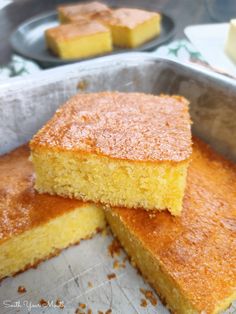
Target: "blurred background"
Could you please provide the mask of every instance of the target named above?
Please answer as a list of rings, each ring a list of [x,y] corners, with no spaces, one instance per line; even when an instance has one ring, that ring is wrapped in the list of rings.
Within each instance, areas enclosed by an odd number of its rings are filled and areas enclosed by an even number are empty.
[[[168,16],[174,22],[174,29],[170,36],[156,46],[155,49],[159,48],[170,43],[174,43],[167,52],[172,51],[172,55],[177,56],[177,50],[183,46],[182,40],[187,40],[185,30],[187,26],[202,25],[208,24],[223,25],[222,23],[227,22],[236,17],[236,0],[134,0],[107,0],[103,2],[112,7],[129,7],[142,8],[152,11],[158,11]],[[15,31],[20,24],[37,15],[56,9],[57,5],[61,4],[80,3],[85,2],[80,0],[76,1],[70,0],[0,0],[0,71],[7,65],[11,72],[8,76],[14,76],[21,72],[12,68],[12,64],[13,50],[10,43],[10,38],[13,31]],[[190,33],[190,37],[197,33],[205,38],[201,38],[202,42],[198,42],[199,38],[192,40],[188,36],[188,41],[184,43],[184,51],[189,53],[188,59],[198,59],[201,63],[207,61],[206,63],[224,70],[236,75],[236,70],[232,69],[233,64],[226,60],[222,60],[226,57],[223,54],[226,28],[219,32],[215,28],[215,33],[219,38],[215,38],[215,42],[210,43],[214,33],[211,28],[206,38],[205,29],[200,29]],[[13,62],[14,64],[22,61],[21,56],[19,60],[17,54]],[[203,56],[206,58],[202,58],[202,50],[203,42],[208,43],[209,47],[203,47]],[[214,55],[213,49],[217,47],[219,54]],[[161,51],[160,56],[165,56],[168,54]],[[218,63],[214,62],[216,59],[220,60]],[[41,67],[36,61],[35,65]],[[187,44],[191,42],[191,47]],[[211,54],[207,52],[211,49]]]
[[[236,11],[236,0],[110,0],[104,2],[111,6],[120,6],[139,7],[154,11],[161,11],[173,17],[176,24],[176,29],[175,38],[180,39],[184,37],[184,28],[189,25],[211,23],[217,21],[219,22],[228,21]],[[12,50],[10,46],[9,39],[11,32],[22,22],[31,17],[49,10],[54,10],[57,5],[61,3],[70,3],[75,1],[56,0],[0,0],[0,63],[4,64],[10,61]]]

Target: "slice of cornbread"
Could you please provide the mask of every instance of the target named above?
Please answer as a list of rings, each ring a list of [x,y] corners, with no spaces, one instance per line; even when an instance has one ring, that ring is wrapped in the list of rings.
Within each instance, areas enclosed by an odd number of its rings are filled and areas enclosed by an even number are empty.
[[[79,4],[65,5],[58,6],[57,11],[58,11],[59,19],[61,23],[66,23],[71,22],[71,18],[72,20],[77,16],[81,16],[81,15],[92,19],[95,14],[100,13],[109,12],[110,10],[108,6],[102,3],[94,1],[95,2],[85,3]]]
[[[150,40],[154,37],[159,35],[161,31],[161,15],[158,13],[145,11],[143,10],[128,8],[121,8],[113,11],[110,17],[105,14],[104,19],[100,18],[111,29],[112,35],[113,44],[120,47],[134,48]]]
[[[18,273],[36,265],[41,261],[57,254],[63,249],[73,244],[77,243],[82,239],[90,237],[98,230],[105,227],[105,223],[104,214],[101,208],[93,204],[83,202],[49,195],[41,195],[34,191],[33,187],[34,177],[32,163],[28,160],[29,154],[29,149],[26,145],[4,156],[0,157],[0,171],[1,175],[0,186],[0,279]]]
[[[236,19],[232,19],[230,22],[229,27],[225,49],[225,50],[227,54],[232,60],[232,61],[236,63]]]
[[[69,100],[39,132],[34,137],[30,144],[36,175],[36,189],[40,192],[44,192],[109,204],[113,206],[140,207],[147,209],[169,209],[172,214],[177,215],[181,213],[188,164],[191,153],[191,143],[190,120],[188,110],[188,102],[182,97],[159,96],[137,93],[104,92],[92,94],[79,94]]]
[[[112,44],[110,31],[106,27],[99,23],[95,21],[88,21],[82,17],[77,23],[61,25],[47,30],[46,29],[45,36],[47,46],[52,52],[60,57],[60,58],[65,59],[81,58],[93,56],[112,51]]]
[[[227,308],[236,297],[236,181],[236,166],[227,161],[207,147],[208,146],[195,138],[193,149],[193,159],[189,167],[187,185],[181,217],[173,217],[167,212],[156,213],[151,215],[143,210],[136,211],[132,209],[122,208],[113,208],[113,210],[106,210],[106,217],[114,233],[118,238],[133,261],[173,312],[178,314],[195,314],[199,313],[216,314]]]

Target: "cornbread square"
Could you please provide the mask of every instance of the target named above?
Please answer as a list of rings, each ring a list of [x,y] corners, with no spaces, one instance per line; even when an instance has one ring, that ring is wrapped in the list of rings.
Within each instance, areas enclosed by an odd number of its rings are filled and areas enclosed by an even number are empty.
[[[136,93],[103,92],[91,94],[79,94],[72,98],[56,112],[54,116],[34,137],[30,144],[32,159],[36,173],[36,189],[41,193],[46,192],[53,194],[108,204],[112,206],[121,206],[159,210],[168,208],[173,215],[180,215],[186,180],[187,170],[191,153],[191,143],[190,120],[188,110],[188,103],[183,97],[158,96]]]
[[[77,23],[61,25],[47,30],[46,29],[45,36],[47,46],[51,51],[62,59],[66,59],[81,58],[93,56],[112,51],[112,44],[110,31],[106,27],[99,23],[95,21],[88,21],[84,18],[81,18]]]
[[[82,239],[90,237],[100,229],[105,228],[105,220],[102,208],[94,204],[81,202],[77,200],[65,199],[61,197],[48,195],[49,194],[41,195],[36,192],[33,187],[34,183],[34,176],[32,164],[29,160],[29,150],[28,146],[23,146],[10,153],[0,157],[0,171],[1,175],[0,186],[0,280],[7,276],[11,276],[28,268],[36,266],[39,262],[58,254],[63,249],[70,245],[78,243]]]
[[[79,16],[83,16],[89,18],[93,18],[94,15],[99,14],[106,12],[109,12],[110,10],[108,6],[102,3],[94,1],[95,2],[85,3],[79,4],[65,5],[58,6],[57,11],[58,11],[59,19],[61,23],[70,23],[72,18]]]
[[[193,314],[197,313],[216,314],[227,308],[236,297],[236,192],[236,166],[227,161],[213,151],[205,144],[196,139],[194,143],[192,161],[189,168],[186,191],[183,206],[183,211],[181,217],[173,217],[167,212],[162,212],[150,215],[145,210],[136,210],[125,208],[113,208],[113,210],[106,210],[106,217],[113,231],[133,261],[164,301],[173,313],[182,314]]]
[[[161,31],[161,14],[154,12],[150,12],[143,10],[128,8],[122,8],[115,10],[114,9],[110,18],[105,15],[104,23],[108,25],[112,33],[113,45],[121,47],[134,48],[141,45],[155,37],[159,35]]]
[[[232,19],[230,22],[229,27],[226,44],[225,49],[225,50],[227,54],[235,64],[236,62],[236,19]]]

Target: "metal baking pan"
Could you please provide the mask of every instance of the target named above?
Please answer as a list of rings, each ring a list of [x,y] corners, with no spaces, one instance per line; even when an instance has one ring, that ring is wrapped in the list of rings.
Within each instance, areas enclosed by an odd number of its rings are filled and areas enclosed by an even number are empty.
[[[193,125],[193,133],[198,135],[220,152],[236,161],[236,82],[230,79],[201,68],[196,68],[189,64],[183,65],[170,60],[159,59],[148,53],[129,53],[61,67],[55,69],[42,71],[38,74],[21,79],[11,79],[4,84],[0,85],[0,153],[2,154],[29,140],[36,131],[52,116],[56,109],[70,97],[78,92],[91,92],[107,90],[136,91],[156,94],[163,93],[183,95],[189,99],[191,103],[190,108]],[[109,255],[107,249],[112,240],[112,236],[97,235],[93,240],[82,241],[80,245],[64,250],[59,256],[40,264],[37,269],[29,270],[15,277],[3,280],[0,285],[0,313],[28,313],[31,308],[31,313],[42,313],[42,309],[36,306],[42,298],[50,301],[50,306],[44,309],[43,313],[74,313],[79,302],[84,303],[95,313],[99,310],[104,312],[112,307],[112,313],[128,314],[139,313],[153,313],[162,314],[169,312],[159,301],[156,307],[150,306],[144,308],[139,305],[142,297],[139,288],[151,289],[133,267],[126,261],[126,268],[118,269],[113,269],[113,260]],[[58,298],[66,304],[63,310],[56,308],[55,303]],[[27,293],[19,295],[16,288],[20,285],[26,286]],[[116,272],[116,279],[109,281],[106,274]],[[236,310],[236,303],[224,313],[231,313]],[[117,259],[123,260],[123,253]],[[88,281],[92,283],[92,287],[88,285]]]

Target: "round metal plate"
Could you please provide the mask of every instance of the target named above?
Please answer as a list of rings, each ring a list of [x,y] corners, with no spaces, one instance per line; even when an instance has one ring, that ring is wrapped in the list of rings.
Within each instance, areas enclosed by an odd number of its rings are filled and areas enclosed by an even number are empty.
[[[13,48],[16,52],[22,55],[35,61],[44,68],[67,64],[80,61],[84,59],[63,60],[53,55],[46,47],[44,37],[44,31],[59,24],[57,17],[57,14],[54,10],[53,12],[49,12],[42,15],[39,15],[28,20],[19,26],[13,33],[10,40]],[[173,37],[175,30],[175,24],[172,18],[162,13],[162,30],[160,36],[157,37],[142,45],[135,49],[125,49],[115,48],[112,52],[103,55],[108,55],[127,52],[136,51],[148,51],[152,50],[165,42],[169,41]]]

